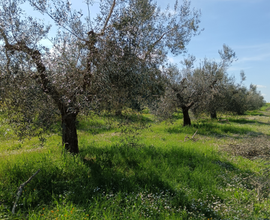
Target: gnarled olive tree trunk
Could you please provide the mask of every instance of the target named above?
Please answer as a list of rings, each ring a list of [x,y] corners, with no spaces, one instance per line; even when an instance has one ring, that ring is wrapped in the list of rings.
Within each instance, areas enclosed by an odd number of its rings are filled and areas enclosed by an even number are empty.
[[[217,112],[215,111],[211,111],[213,112],[210,112],[211,119],[217,119]]]
[[[183,117],[183,126],[190,126],[191,124],[190,115],[189,117],[189,112],[188,112],[190,108],[188,107],[182,106],[181,109],[182,107]]]
[[[69,113],[67,114],[61,114],[62,120],[62,145],[66,146],[65,147],[65,150],[70,153],[75,154],[79,153],[78,143],[77,130],[76,125],[76,121],[77,113]]]

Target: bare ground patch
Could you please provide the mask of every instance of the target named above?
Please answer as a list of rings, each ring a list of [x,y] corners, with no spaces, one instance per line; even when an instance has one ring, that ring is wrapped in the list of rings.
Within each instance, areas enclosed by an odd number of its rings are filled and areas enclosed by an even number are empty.
[[[245,140],[241,142],[234,140],[228,144],[222,145],[219,146],[221,151],[225,151],[235,156],[242,156],[249,159],[260,159],[258,158],[265,159],[270,159],[270,140],[269,136],[265,135],[259,135],[261,136],[253,137],[247,137],[243,139]]]

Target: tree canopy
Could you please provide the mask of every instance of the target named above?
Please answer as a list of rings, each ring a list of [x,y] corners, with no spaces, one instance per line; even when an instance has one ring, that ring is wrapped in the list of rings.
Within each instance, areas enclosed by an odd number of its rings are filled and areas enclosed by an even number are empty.
[[[1,91],[1,99],[4,104],[19,113],[18,123],[23,127],[36,123],[40,127],[48,119],[56,120],[52,116],[56,114],[61,115],[62,127],[62,142],[68,152],[79,153],[76,125],[76,118],[79,112],[85,109],[95,109],[113,101],[125,100],[131,97],[135,100],[139,97],[146,98],[162,90],[162,84],[158,83],[163,74],[159,67],[165,64],[168,52],[178,55],[185,51],[186,46],[193,36],[199,33],[200,12],[191,8],[190,1],[184,0],[179,4],[177,0],[171,13],[170,7],[163,11],[152,0],[122,0],[100,1],[100,14],[93,20],[88,16],[84,17],[80,11],[73,10],[69,1],[59,0],[42,1],[38,0],[10,0],[0,2],[0,53]],[[49,37],[51,25],[46,25],[41,21],[24,12],[21,5],[28,2],[34,10],[47,15],[58,29],[56,36]],[[53,45],[51,49],[42,44],[44,39],[49,39]],[[91,8],[92,1],[86,1],[87,7]]]
[[[261,107],[264,103],[263,98],[256,89],[256,86],[252,85],[249,90],[241,83],[246,79],[243,70],[241,73],[242,80],[238,85],[235,81],[234,78],[228,75],[227,71],[230,66],[236,59],[235,53],[231,48],[226,45],[223,45],[223,50],[218,51],[221,59],[219,62],[206,58],[200,62],[198,67],[194,67],[195,57],[191,55],[183,60],[183,67],[180,71],[177,66],[172,66],[167,69],[168,82],[165,94],[160,100],[157,114],[164,117],[170,117],[177,109],[181,109],[183,116],[183,126],[191,125],[191,120],[189,114],[190,109],[197,115],[201,113],[206,113],[211,115],[211,118],[217,118],[217,111],[222,112],[235,112],[238,114],[243,114],[247,110],[252,110]]]

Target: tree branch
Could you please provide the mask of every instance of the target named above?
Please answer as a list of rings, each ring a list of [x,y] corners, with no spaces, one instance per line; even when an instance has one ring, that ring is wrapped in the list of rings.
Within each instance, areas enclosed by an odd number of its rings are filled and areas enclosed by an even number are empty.
[[[185,138],[184,141],[185,142],[188,140],[186,139],[196,141],[194,138],[198,130],[196,130],[196,131],[191,138],[189,136],[188,138],[188,134]]]
[[[10,59],[7,53],[7,49],[5,52],[7,58],[7,62],[6,69],[7,67],[7,72],[10,76],[9,64],[10,66]],[[0,28],[0,30],[2,37],[3,37],[6,44],[7,45],[8,44],[8,40],[7,37],[4,32],[2,28]]]
[[[176,28],[177,27],[175,27],[171,29],[161,35],[159,39],[154,42],[150,47],[151,48],[152,48],[162,40],[164,36]],[[151,50],[148,50],[146,54],[145,55],[144,61],[145,59],[146,61],[146,59],[151,52]]]
[[[68,29],[66,25],[63,25],[56,21],[57,20],[53,17],[52,13],[51,15],[48,11],[45,11],[46,14],[61,27],[66,30],[73,35],[79,39],[79,40],[86,41],[85,39],[80,38],[77,34],[72,31],[73,30]],[[42,12],[40,13],[44,13],[44,12],[40,7],[39,8],[37,4],[31,1],[31,5],[32,3],[34,7],[35,7],[40,11]]]
[[[36,65],[39,76],[41,80],[40,84],[41,84],[43,91],[51,96],[57,105],[60,111],[62,111],[64,106],[62,102],[60,100],[60,95],[56,89],[52,86],[45,73],[46,72],[46,68],[42,61],[40,52],[37,50],[29,48],[25,43],[26,42],[21,41],[13,45],[9,44],[8,40],[6,38],[6,45],[4,46],[6,50],[13,51],[18,51],[23,52],[29,55],[33,60]],[[2,34],[3,30],[1,29],[0,29]],[[37,77],[33,78],[36,79]]]
[[[15,214],[15,210],[17,205],[17,203],[22,193],[23,189],[32,179],[34,177],[40,172],[40,169],[30,177],[26,182],[22,183],[18,189],[16,200],[13,206],[12,210],[12,214]]]
[[[115,8],[116,0],[114,0],[112,5],[108,16],[106,20],[103,28],[101,32],[101,34],[102,36],[106,28],[110,18],[113,12],[114,6]]]

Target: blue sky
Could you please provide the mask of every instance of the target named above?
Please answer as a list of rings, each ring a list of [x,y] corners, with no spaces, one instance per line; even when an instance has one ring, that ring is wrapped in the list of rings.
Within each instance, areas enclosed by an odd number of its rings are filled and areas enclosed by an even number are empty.
[[[228,71],[228,73],[235,76],[238,81],[240,80],[240,71],[244,70],[246,77],[245,85],[255,84],[264,96],[266,101],[270,102],[270,0],[192,0],[192,6],[201,10],[202,14],[201,19],[201,27],[205,29],[200,35],[193,38],[188,46],[188,52],[196,56],[197,59],[203,59],[204,57],[218,59],[218,50],[221,49],[223,44],[229,45],[236,53],[238,60],[232,65]],[[177,57],[171,58],[175,62],[179,62]]]
[[[248,87],[251,83],[257,85],[258,90],[264,95],[266,101],[270,103],[270,0],[191,0],[191,6],[202,11],[200,27],[205,29],[200,35],[193,38],[187,47],[188,53],[196,56],[197,60],[201,60],[206,57],[212,59],[219,60],[218,50],[222,49],[223,44],[230,46],[236,53],[238,60],[232,65],[228,71],[229,74],[235,76],[238,82],[240,81],[240,71],[243,70],[246,75],[246,80],[244,84]],[[86,4],[79,0],[71,0],[72,8],[81,9],[87,14]],[[165,8],[169,4],[173,6],[174,0],[157,0],[158,5]],[[177,57],[169,56],[170,61],[178,64],[183,57],[183,54]],[[94,19],[99,3],[95,3],[91,10],[91,15]],[[33,16],[41,14],[35,13],[28,7],[25,7],[27,13],[30,9]]]

